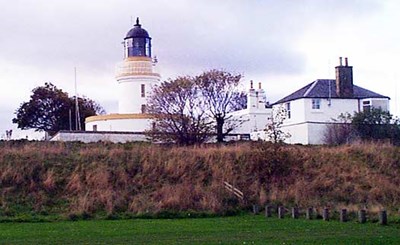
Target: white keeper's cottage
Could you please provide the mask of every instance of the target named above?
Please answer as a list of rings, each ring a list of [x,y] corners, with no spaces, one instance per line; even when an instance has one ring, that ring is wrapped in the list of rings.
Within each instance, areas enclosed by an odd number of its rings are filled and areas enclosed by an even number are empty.
[[[283,131],[290,133],[291,137],[287,139],[287,143],[314,144],[323,144],[325,131],[328,125],[334,123],[333,119],[337,119],[340,114],[345,113],[351,113],[364,111],[373,107],[389,111],[389,97],[376,93],[353,84],[353,67],[348,65],[348,59],[346,58],[343,66],[342,62],[342,58],[340,58],[340,64],[336,68],[336,79],[319,79],[294,92],[287,96],[272,104],[274,110],[282,107],[286,109],[287,117],[282,127]]]

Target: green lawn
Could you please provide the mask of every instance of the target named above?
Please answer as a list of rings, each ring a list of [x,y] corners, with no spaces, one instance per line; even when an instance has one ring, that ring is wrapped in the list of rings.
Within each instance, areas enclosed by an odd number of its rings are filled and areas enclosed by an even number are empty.
[[[266,218],[261,215],[254,216],[250,215],[216,218],[180,219],[153,219],[111,220],[73,221],[33,223],[0,223],[0,244],[264,244],[268,243],[281,244],[400,244],[400,224],[391,224],[387,226],[381,226],[376,223],[358,224],[354,222],[342,223],[335,221],[325,222],[321,220],[308,221],[303,219],[295,220],[287,218],[282,220],[275,218]]]

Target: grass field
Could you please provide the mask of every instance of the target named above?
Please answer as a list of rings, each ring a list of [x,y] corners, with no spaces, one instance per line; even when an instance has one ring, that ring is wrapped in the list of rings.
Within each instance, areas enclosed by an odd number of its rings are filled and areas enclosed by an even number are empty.
[[[381,226],[376,223],[359,224],[354,222],[341,223],[337,221],[307,220],[302,219],[296,220],[287,218],[282,220],[275,218],[266,218],[261,215],[245,215],[241,216],[216,218],[179,219],[142,219],[120,220],[102,220],[50,222],[36,223],[0,223],[0,244],[268,244],[358,244],[400,244],[400,224],[394,223],[387,226]]]

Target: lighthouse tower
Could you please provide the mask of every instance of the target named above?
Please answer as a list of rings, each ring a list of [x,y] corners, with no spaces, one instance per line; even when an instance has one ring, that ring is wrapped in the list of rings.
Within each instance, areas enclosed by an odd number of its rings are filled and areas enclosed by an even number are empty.
[[[138,17],[133,28],[129,31],[124,39],[124,54],[123,61],[116,65],[116,79],[118,83],[119,96],[118,105],[118,113],[113,113],[105,115],[99,115],[86,118],[85,131],[116,132],[130,132],[131,135],[118,134],[118,139],[114,140],[123,141],[122,138],[127,137],[123,140],[144,140],[143,133],[151,127],[152,116],[146,113],[146,108],[147,100],[150,95],[153,85],[157,84],[160,80],[160,75],[154,71],[155,65],[152,58],[151,47],[151,38],[146,30],[142,28]],[[132,136],[132,133],[136,133],[138,136]]]
[[[155,62],[152,61],[151,38],[146,30],[142,28],[138,17],[133,28],[129,31],[124,39],[124,60],[116,65],[116,80],[118,81],[119,93],[119,114],[136,113],[146,113],[146,107],[147,99],[151,91],[153,85],[157,84],[160,79],[160,75],[154,71]]]

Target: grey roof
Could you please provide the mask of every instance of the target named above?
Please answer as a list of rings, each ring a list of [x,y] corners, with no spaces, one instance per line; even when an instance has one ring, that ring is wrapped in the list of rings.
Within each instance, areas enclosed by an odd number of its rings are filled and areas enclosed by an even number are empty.
[[[135,38],[150,38],[150,37],[147,31],[141,27],[141,24],[139,22],[139,18],[137,18],[136,23],[133,28],[129,31],[124,39]]]
[[[302,88],[287,96],[277,101],[273,105],[290,101],[302,98],[344,98],[338,96],[336,89],[336,80],[332,79],[319,79]],[[379,94],[363,88],[355,85],[353,85],[353,89],[354,95],[353,97],[346,97],[349,98],[359,99],[372,98],[384,98],[391,99],[387,96],[384,96]]]

